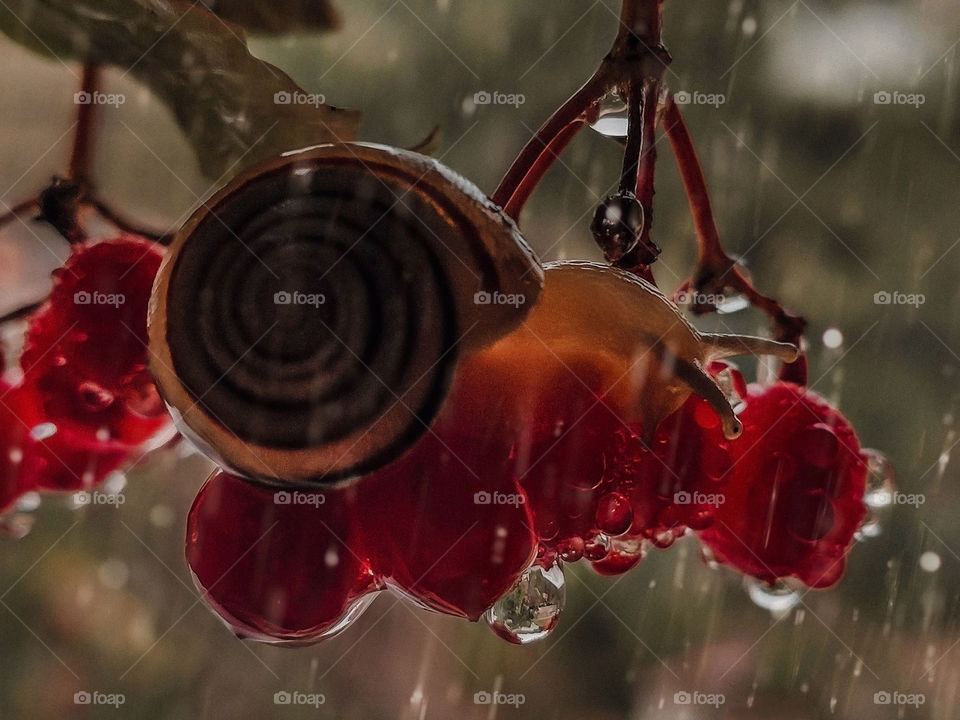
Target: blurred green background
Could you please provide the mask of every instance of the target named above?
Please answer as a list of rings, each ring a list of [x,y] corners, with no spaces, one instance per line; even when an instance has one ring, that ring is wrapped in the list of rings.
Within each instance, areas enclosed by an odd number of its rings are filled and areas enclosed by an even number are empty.
[[[728,250],[741,256],[760,288],[809,318],[812,387],[840,404],[866,446],[882,449],[895,465],[901,490],[926,496],[920,507],[900,506],[882,518],[882,533],[853,547],[846,577],[830,591],[812,593],[780,619],[751,603],[736,572],[704,566],[693,538],[652,554],[631,574],[610,581],[577,566],[567,566],[567,607],[559,627],[545,643],[524,648],[508,646],[483,627],[399,605],[386,594],[346,633],[312,648],[289,650],[240,643],[198,600],[182,556],[185,511],[211,466],[200,457],[164,451],[130,474],[123,506],[70,510],[57,499],[45,499],[29,536],[0,544],[0,718],[542,718],[604,720],[615,718],[960,718],[960,467],[954,460],[960,361],[960,129],[957,62],[960,14],[955,0],[731,0],[667,0],[665,40],[676,59],[666,79],[672,89],[725,95],[724,104],[686,106]],[[432,0],[368,0],[341,5],[344,25],[331,34],[251,40],[252,50],[331,103],[363,110],[361,139],[411,147],[439,124],[442,134],[435,156],[490,192],[532,131],[592,72],[617,30],[616,0],[532,2]],[[166,108],[119,71],[109,71],[104,90],[127,93],[128,103],[105,116],[96,143],[95,177],[102,194],[129,216],[160,230],[175,227],[211,189]],[[6,70],[0,81],[0,199],[10,205],[37,192],[66,163],[76,81],[66,68],[0,39]],[[550,173],[521,219],[526,236],[543,258],[598,258],[587,228],[594,207],[617,182],[621,148],[607,138],[585,130]],[[690,273],[695,251],[692,223],[667,144],[661,143],[654,238],[665,250],[655,270],[660,285],[669,292]],[[766,321],[752,310],[697,321],[703,329],[763,332]],[[81,689],[125,693],[121,709],[75,707],[73,693]],[[272,695],[281,689],[325,694],[320,709],[275,706]],[[474,692],[497,689],[526,696],[521,708],[474,705]],[[674,693],[697,690],[727,696],[720,709],[675,705]],[[877,691],[925,694],[920,708],[874,705]],[[475,92],[523,93],[520,106],[473,105]],[[874,304],[878,291],[924,294],[921,306]],[[922,93],[923,105],[877,104],[875,92]],[[826,347],[820,338],[831,327],[843,333],[841,347]],[[941,559],[934,572],[917,564],[928,551]]]

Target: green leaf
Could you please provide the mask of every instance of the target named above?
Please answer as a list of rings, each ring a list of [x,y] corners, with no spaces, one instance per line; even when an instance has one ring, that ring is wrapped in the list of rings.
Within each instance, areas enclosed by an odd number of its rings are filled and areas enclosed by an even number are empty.
[[[204,174],[215,179],[287,150],[335,140],[354,140],[360,114],[321,104],[291,103],[278,105],[274,97],[287,98],[303,92],[283,71],[249,54],[242,29],[185,0],[5,0],[0,5],[0,29],[15,40],[39,52],[68,60],[77,60],[116,66],[150,87],[170,109],[193,146]]]

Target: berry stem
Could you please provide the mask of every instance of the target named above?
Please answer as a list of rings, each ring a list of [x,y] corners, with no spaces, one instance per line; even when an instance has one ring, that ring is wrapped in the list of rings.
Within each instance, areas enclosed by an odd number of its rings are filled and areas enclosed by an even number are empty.
[[[38,197],[31,197],[17,204],[10,208],[2,215],[0,215],[0,228],[15,220],[32,208],[37,210],[39,203]]]
[[[642,81],[634,80],[629,85],[627,93],[628,121],[628,128],[619,190],[621,194],[634,192],[637,188],[639,180],[638,176],[644,144],[643,130],[645,109],[646,105]]]
[[[84,104],[78,104],[76,132],[68,168],[67,175],[70,179],[80,182],[86,182],[88,174],[93,132],[94,115],[97,105],[92,102]],[[84,64],[80,91],[90,96],[99,90],[100,70],[98,64],[88,62]]]
[[[503,207],[506,214],[518,222],[520,212],[536,187],[558,156],[583,126],[584,122],[592,121],[601,97],[608,91],[609,82],[602,68],[592,77],[551,116],[524,147],[503,178],[492,196],[493,202]]]
[[[620,34],[631,34],[641,37],[656,36],[658,43],[662,26],[662,10],[663,0],[624,0],[621,7],[620,20],[621,25]]]
[[[803,317],[789,313],[775,300],[758,292],[733,260],[723,249],[701,163],[681,112],[670,93],[667,98],[664,113],[664,127],[677,163],[690,207],[698,240],[698,258],[694,272],[678,291],[684,293],[694,288],[699,294],[722,294],[726,291],[740,292],[755,306],[761,309],[771,318],[776,340],[797,344],[801,339],[806,323]],[[700,313],[712,312],[716,307],[694,302],[694,311]]]

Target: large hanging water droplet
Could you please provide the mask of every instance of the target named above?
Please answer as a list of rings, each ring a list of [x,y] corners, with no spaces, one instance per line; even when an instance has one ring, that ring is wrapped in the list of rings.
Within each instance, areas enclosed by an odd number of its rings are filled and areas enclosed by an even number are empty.
[[[596,132],[607,137],[623,141],[628,135],[628,109],[626,104],[617,93],[609,93],[601,102],[599,117],[591,126]]]
[[[750,599],[759,607],[766,609],[776,616],[784,615],[799,604],[801,597],[797,591],[782,581],[778,581],[772,584],[761,581],[751,577],[744,577],[744,586]]]
[[[565,603],[565,582],[561,565],[558,561],[547,569],[534,565],[524,571],[514,588],[502,597],[485,613],[484,618],[491,630],[500,637],[514,644],[528,644],[543,639],[556,627]]]
[[[866,538],[875,537],[881,534],[883,524],[887,521],[892,510],[896,488],[895,481],[895,473],[891,463],[880,451],[864,448],[861,452],[867,464],[867,481],[864,502],[867,509],[867,513],[858,532],[858,538]]]

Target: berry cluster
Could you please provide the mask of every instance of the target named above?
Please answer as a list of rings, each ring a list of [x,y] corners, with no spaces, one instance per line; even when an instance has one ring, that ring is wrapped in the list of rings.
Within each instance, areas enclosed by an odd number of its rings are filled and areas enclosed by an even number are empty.
[[[22,378],[15,383],[0,380],[0,510],[8,509],[23,493],[36,490],[78,490],[92,488],[113,471],[137,458],[148,441],[158,438],[169,426],[169,417],[146,368],[147,350],[146,314],[152,283],[162,257],[160,245],[133,235],[123,235],[114,239],[76,244],[66,264],[57,270],[50,298],[30,317],[20,364]]]
[[[866,465],[852,427],[832,406],[811,391],[792,383],[748,386],[734,366],[717,361],[708,368],[737,410],[744,431],[735,441],[726,437],[720,415],[702,398],[692,394],[662,422],[639,422],[630,400],[636,393],[614,391],[632,369],[631,388],[664,381],[656,375],[636,376],[641,360],[611,362],[598,338],[611,328],[585,322],[590,312],[561,318],[550,298],[557,266],[547,269],[544,299],[523,327],[462,363],[441,413],[424,438],[396,462],[345,487],[297,492],[258,485],[220,472],[210,479],[197,497],[188,522],[187,557],[198,582],[212,606],[237,634],[273,642],[312,642],[343,629],[364,608],[370,592],[389,586],[424,607],[473,620],[485,615],[497,633],[519,643],[553,625],[560,606],[546,601],[545,574],[582,558],[603,575],[622,574],[638,564],[650,546],[666,548],[688,531],[696,534],[716,559],[766,583],[793,577],[811,587],[830,586],[842,576],[845,556],[864,514]],[[538,619],[521,632],[508,632],[498,609],[505,601],[513,615]],[[582,343],[565,342],[571,325],[582,333]]]

